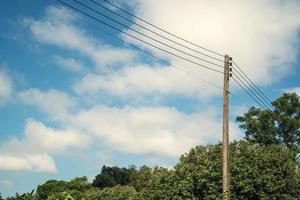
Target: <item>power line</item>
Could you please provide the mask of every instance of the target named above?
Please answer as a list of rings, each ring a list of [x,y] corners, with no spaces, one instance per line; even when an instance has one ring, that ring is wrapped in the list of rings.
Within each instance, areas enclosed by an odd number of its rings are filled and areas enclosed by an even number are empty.
[[[237,63],[234,63],[238,69],[242,72],[244,76],[237,70],[234,67],[234,69],[240,76],[245,81],[249,84],[250,88],[254,90],[264,101],[265,104],[263,105],[267,105],[269,108],[269,103],[271,102],[264,94],[249,78],[236,64]],[[90,1],[101,7],[118,16],[134,24],[151,32],[164,38],[169,40],[169,38],[167,38],[159,34],[154,31],[150,30],[147,28],[131,20],[130,20],[122,15],[119,14],[112,10],[107,8],[94,0],[88,0]],[[124,12],[128,13],[127,11],[111,3],[105,0],[104,1]],[[177,45],[178,43],[172,40],[171,41],[176,43]],[[219,59],[216,60],[224,62],[223,61]],[[135,14],[134,17],[136,17]],[[180,42],[179,45],[181,45]],[[186,47],[185,44],[184,47]],[[245,75],[246,77],[246,78],[244,77]],[[254,87],[252,86],[253,84],[254,86]]]
[[[263,98],[268,102],[273,102],[264,94],[265,93],[261,91],[254,83],[241,68],[233,61],[234,67],[235,65],[234,69],[238,72],[235,68],[236,66],[237,68],[246,78],[249,82],[248,83],[254,87],[254,90],[255,88],[257,92],[262,95]]]
[[[183,44],[169,38],[146,27],[132,20],[131,20],[124,16],[114,11],[109,8],[106,7],[94,0],[88,0],[90,1],[102,8],[108,11],[113,14],[118,16],[133,24],[137,25],[137,26],[146,30],[158,36],[174,43],[180,46],[195,52],[210,58],[223,63],[224,61],[224,60],[211,56],[195,49],[189,47]]]
[[[257,99],[252,96],[245,87],[240,84],[233,76],[232,78],[238,85],[240,87],[255,101],[258,105],[265,109],[266,109],[266,107],[260,103]]]
[[[162,51],[179,58],[199,66],[210,70],[221,74],[224,74],[224,72],[220,71],[210,67],[193,61],[189,59],[171,52],[167,50],[161,48],[157,46],[143,40],[128,33],[105,22],[95,17],[88,14],[73,6],[60,0],[57,0],[57,1],[66,6],[86,16],[111,28],[124,34],[137,40],[146,44]]]
[[[238,75],[237,77],[236,74],[232,74],[234,75],[235,75],[235,76],[240,82],[241,83],[245,86],[248,91],[255,96],[255,98],[259,100],[264,106],[270,109],[271,109],[268,104],[259,97],[258,98],[257,93],[253,92],[246,83],[242,80],[241,79]]]
[[[170,63],[163,59],[159,57],[154,55],[147,51],[137,46],[125,41],[114,35],[109,32],[106,31],[101,27],[87,21],[83,20],[83,18],[79,18],[82,22],[87,24],[93,27],[98,29],[105,34],[110,37],[114,39],[123,43],[123,42],[132,47],[153,58],[165,64],[183,72],[188,75],[214,87],[218,89],[223,91],[223,88],[212,82],[204,79],[200,77],[193,74],[184,68],[178,66]],[[51,2],[48,1],[48,3],[53,4],[51,5],[57,6]],[[66,13],[69,15],[76,16],[71,14],[73,13]]]
[[[113,22],[122,26],[149,39],[154,41],[160,44],[167,46],[167,47],[179,52],[185,54],[194,58],[202,61],[213,65],[218,67],[223,68],[223,66],[209,61],[194,55],[186,52],[163,42],[147,35],[141,32],[136,30],[136,29],[129,27],[131,26],[126,25],[121,22],[110,17],[84,4],[77,0],[71,0],[82,6],[90,10],[107,19],[113,21]]]
[[[166,29],[161,28],[158,26],[154,25],[154,24],[147,21],[133,14],[122,8],[121,7],[114,4],[107,0],[102,0],[112,6],[133,17],[155,28],[176,38],[181,40],[187,43],[199,48],[207,51],[214,54],[219,56],[223,57],[225,56],[215,51],[210,50],[197,44],[187,40],[182,37],[176,35],[170,32],[165,30]]]
[[[132,47],[142,52],[147,55],[152,57],[161,62],[166,64],[167,65],[174,67],[174,68],[183,72],[190,76],[208,84],[222,91],[223,91],[223,88],[220,86],[210,81],[204,79],[198,76],[196,76],[184,68],[180,67],[170,63],[163,59],[159,57],[154,55],[147,51],[137,46],[123,40],[107,31],[106,31],[101,27],[87,21],[84,21],[83,18],[78,18],[83,22],[98,29],[105,34],[110,37],[121,42],[123,42]],[[241,102],[243,101],[237,96],[232,93],[233,92],[228,91],[230,95]],[[75,16],[76,15],[72,13],[68,13],[66,14],[71,15]],[[78,12],[80,13],[84,15],[82,12]],[[50,1],[49,3],[51,3]],[[93,17],[92,19],[94,19]]]
[[[173,53],[142,40],[141,39],[131,35],[117,28],[110,25],[105,22],[98,19],[76,8],[71,5],[64,2],[60,0],[57,0],[57,1],[70,8],[86,16],[103,24],[107,26],[125,34],[144,43],[160,50],[187,61],[205,68],[224,74],[223,72],[219,71],[204,65],[197,63],[186,58]],[[250,92],[255,95],[258,100],[263,103],[264,106],[261,107],[265,107],[266,104],[259,98],[256,95],[253,91],[249,89],[247,85],[238,77],[237,77]],[[195,76],[188,71],[179,67],[173,65],[173,67],[174,67],[184,72],[197,78],[200,78]],[[212,83],[202,79],[202,81],[206,82],[213,86],[222,90],[224,90],[222,88]],[[256,102],[258,102],[246,89],[242,86],[242,89],[246,91],[248,95],[251,95],[251,98],[255,99]],[[171,64],[165,61],[166,60],[158,59],[161,61],[169,65]],[[150,54],[148,53],[150,52],[144,51],[142,52],[146,53],[152,56],[153,57],[157,57]],[[238,84],[241,88],[241,86],[239,83]],[[262,104],[259,103],[260,107]],[[237,82],[235,78],[234,80]],[[139,48],[138,48],[138,49],[142,50]]]
[[[265,105],[269,108],[270,108],[269,105],[269,101],[266,101],[260,93],[258,92],[257,91],[249,82],[243,75],[242,77],[242,74],[234,68],[232,69],[238,73],[237,75],[234,71],[233,74],[234,75],[246,86],[248,90],[258,98],[262,100],[260,101],[264,103],[264,105]],[[258,96],[255,95],[257,94]],[[241,80],[242,79],[244,80]]]

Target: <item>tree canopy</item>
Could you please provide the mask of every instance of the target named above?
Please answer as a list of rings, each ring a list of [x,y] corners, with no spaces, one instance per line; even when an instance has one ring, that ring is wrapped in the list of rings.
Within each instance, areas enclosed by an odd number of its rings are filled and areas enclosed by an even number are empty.
[[[19,195],[8,200],[22,199],[73,200],[98,200],[155,200],[159,199],[170,200],[182,199],[191,200],[220,200],[223,198],[222,189],[222,147],[220,143],[215,145],[197,146],[181,156],[180,161],[173,169],[169,169],[161,167],[156,167],[152,169],[144,166],[139,169],[128,167],[126,171],[131,171],[129,179],[131,181],[113,186],[108,186],[103,188],[95,187],[88,183],[86,177],[82,177],[76,178],[70,181],[48,181],[44,184],[39,186],[35,196],[30,196],[29,194]],[[300,166],[299,162],[296,158],[293,150],[284,145],[275,145],[263,146],[244,140],[232,142],[230,146],[231,155],[230,159],[231,167],[230,188],[232,199],[241,200],[254,199],[278,199],[297,200],[300,196]],[[104,166],[115,171],[125,170],[124,168]]]
[[[238,116],[236,121],[240,123],[240,128],[244,129],[246,135],[245,139],[254,143],[264,146],[275,144],[283,144],[289,147],[289,148],[293,148],[299,152],[300,138],[300,100],[298,95],[294,93],[284,93],[281,97],[272,102],[273,110],[264,110],[257,108],[253,107],[249,109],[249,111],[242,116]]]
[[[105,164],[102,168],[101,173],[96,176],[93,182],[93,186],[96,187],[103,188],[108,187],[112,187],[118,185],[128,185],[131,180],[131,175],[135,169],[133,168],[128,168],[130,169],[125,168],[113,167],[105,166]]]

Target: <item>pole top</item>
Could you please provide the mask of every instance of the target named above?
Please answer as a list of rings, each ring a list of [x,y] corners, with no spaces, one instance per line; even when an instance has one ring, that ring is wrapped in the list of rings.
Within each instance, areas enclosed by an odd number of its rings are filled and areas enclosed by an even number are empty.
[[[230,61],[232,61],[232,57],[230,57],[230,56],[226,54],[225,57],[226,58]]]

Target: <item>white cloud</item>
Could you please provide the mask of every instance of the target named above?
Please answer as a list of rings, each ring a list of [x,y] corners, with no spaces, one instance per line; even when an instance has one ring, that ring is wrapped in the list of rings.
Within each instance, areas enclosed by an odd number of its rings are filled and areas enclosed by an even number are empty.
[[[76,60],[72,58],[64,58],[60,56],[55,55],[54,57],[54,61],[63,69],[64,69],[74,72],[81,72],[83,69],[83,67],[81,63]]]
[[[293,88],[285,89],[284,92],[291,93],[296,93],[299,97],[300,95],[300,87],[295,87]]]
[[[193,146],[201,144],[206,144],[218,140],[221,136],[221,124],[213,112],[204,111],[190,115],[178,112],[176,109],[163,107],[135,108],[130,107],[118,109],[118,108],[99,107],[83,111],[70,118],[71,123],[85,132],[92,134],[101,138],[110,148],[132,153],[141,154],[152,154],[164,156],[177,156],[186,151]],[[232,129],[232,139],[239,137],[239,133],[234,126]]]
[[[28,119],[25,126],[24,137],[20,139],[14,138],[5,144],[3,146],[0,150],[7,152],[14,153],[26,152],[29,153],[41,152],[56,153],[64,153],[68,149],[73,147],[80,148],[84,148],[90,143],[89,138],[81,134],[77,131],[71,128],[65,129],[58,129],[47,127],[42,123],[33,119]]]
[[[10,97],[11,97],[13,90],[12,82],[9,76],[4,70],[0,70],[0,105],[2,105],[7,102]]]
[[[222,0],[215,1],[201,0],[191,0],[187,3],[180,0],[136,0],[134,4],[130,1],[130,5],[137,5],[135,9],[137,15],[169,31],[208,48],[230,54],[243,68],[254,81],[259,84],[269,84],[279,79],[291,71],[291,64],[296,61],[296,56],[299,49],[296,44],[298,41],[298,35],[300,28],[300,2],[297,0],[289,0],[285,1],[277,0],[254,0],[250,2],[246,0],[234,0],[229,2]],[[178,63],[178,59],[169,57],[174,65]],[[142,32],[147,32],[136,26],[132,26]],[[203,77],[206,77],[206,69],[202,70]],[[155,52],[159,55],[166,55],[157,50]],[[128,41],[134,42],[128,37],[126,37]],[[152,36],[154,34],[146,33]],[[139,45],[146,46],[139,43]],[[186,51],[194,53],[188,50]]]
[[[89,56],[93,60],[97,67],[102,68],[106,66],[118,63],[129,62],[135,57],[135,52],[127,49],[117,48],[106,45],[92,37],[82,30],[78,28],[74,25],[76,17],[70,17],[70,13],[74,15],[71,11],[61,8],[51,6],[46,10],[46,15],[43,19],[37,20],[29,19],[25,19],[25,23],[30,29],[35,38],[39,41],[44,43],[51,44],[64,48],[78,51],[84,55]]]
[[[0,163],[1,163],[0,167],[0,171],[33,171],[38,172],[53,173],[53,174],[57,173],[57,170],[54,162],[52,158],[47,154],[46,153],[42,154],[34,154],[14,155],[0,153]]]
[[[152,95],[158,96],[163,95],[176,95],[202,98],[220,94],[223,92],[209,84],[205,83],[197,78],[190,76],[183,72],[173,67],[156,67],[152,68],[148,66],[136,66],[134,67],[126,67],[117,72],[105,75],[88,74],[79,82],[74,85],[74,89],[77,94],[86,94],[84,93],[96,94],[103,91],[123,98],[134,98]],[[206,86],[205,90],[198,85],[204,85]],[[196,72],[194,75],[197,76]]]
[[[30,88],[32,89],[25,90],[18,93],[18,99],[22,102],[26,104],[34,106],[40,109],[41,110],[46,112],[55,119],[61,119],[66,117],[66,116],[69,112],[74,106],[75,105],[75,101],[66,93],[57,90],[51,89],[45,92],[38,89],[36,89]]]
[[[24,135],[21,139],[13,138],[9,141],[3,144],[0,150],[0,163],[4,163],[0,167],[0,171],[32,171],[43,172],[56,173],[55,163],[51,155],[66,153],[69,149],[74,148],[85,148],[90,142],[89,138],[83,135],[77,131],[71,128],[61,130],[47,127],[42,123],[32,119],[26,120],[26,125]]]

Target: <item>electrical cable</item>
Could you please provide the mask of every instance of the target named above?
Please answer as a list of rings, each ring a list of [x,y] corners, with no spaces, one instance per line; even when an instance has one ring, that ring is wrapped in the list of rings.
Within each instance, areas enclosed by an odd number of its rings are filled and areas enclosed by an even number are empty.
[[[106,31],[101,27],[87,21],[83,20],[83,18],[79,18],[82,22],[88,25],[98,29],[105,34],[110,37],[116,40],[126,44],[149,56],[150,56],[159,61],[166,64],[167,65],[175,68],[176,69],[181,71],[192,77],[197,79],[218,89],[223,91],[223,89],[222,87],[215,84],[198,76],[196,76],[184,68],[178,66],[170,63],[163,59],[159,57],[154,55],[147,51],[137,46],[123,40],[107,31]],[[45,0],[49,3],[55,6],[57,6],[51,2],[48,1],[50,0]],[[78,16],[72,15],[72,13],[68,13],[66,14],[71,15],[76,17]]]
[[[121,7],[114,4],[107,0],[101,0],[112,6],[133,17],[155,28],[176,38],[181,40],[185,42],[201,49],[202,49],[219,56],[221,57],[225,57],[225,56],[215,51],[210,50],[195,43],[191,42],[187,40],[182,37],[176,35],[170,32],[165,30],[166,29],[161,28],[158,26],[154,25],[154,24],[147,21],[133,14],[122,8]]]
[[[238,74],[237,75],[234,71],[232,74],[236,76],[247,88],[250,91],[254,94],[257,94],[259,97],[256,98],[260,98],[263,103],[264,101],[264,105],[265,105],[269,108],[270,108],[269,103],[270,105],[270,102],[265,100],[262,95],[258,92],[257,91],[249,82],[244,76],[242,76],[240,72],[233,68]],[[239,79],[241,78],[244,80]],[[249,86],[246,86],[247,85]]]
[[[209,61],[194,55],[186,52],[170,45],[160,41],[145,34],[141,32],[136,30],[137,29],[131,28],[132,27],[126,25],[121,22],[110,17],[102,13],[101,13],[93,8],[90,7],[77,0],[71,0],[82,6],[90,10],[107,19],[113,21],[113,22],[122,26],[128,29],[145,37],[158,43],[166,46],[169,48],[179,52],[185,54],[194,58],[202,61],[213,65],[218,67],[223,68],[223,66]]]
[[[216,72],[222,74],[224,74],[224,72],[220,71],[205,65],[198,63],[176,54],[169,51],[161,48],[157,46],[145,41],[130,34],[124,31],[109,24],[95,17],[88,14],[73,6],[60,0],[57,0],[57,1],[66,6],[90,18],[107,26],[128,36],[133,38],[146,44],[162,51],[179,58],[189,62],[196,65]]]
[[[242,80],[241,79],[238,75],[237,77],[236,74],[233,73],[233,76],[234,74],[236,78],[241,82],[239,83],[242,83],[252,95],[254,95],[256,99],[257,99],[265,106],[270,109],[272,108],[270,107],[269,106],[269,105],[259,97],[256,95],[258,93],[253,92],[246,83]]]
[[[252,84],[254,88],[254,90],[255,88],[257,92],[261,94],[264,99],[268,102],[273,102],[264,94],[265,93],[261,91],[254,83],[241,68],[233,61],[233,63],[235,67],[232,67],[238,72],[235,68],[236,66],[238,70],[239,68],[239,70],[246,78],[249,82],[248,82],[250,86]]]
[[[258,105],[265,109],[268,109],[263,105],[255,98],[249,93],[247,89],[245,89],[245,87],[240,84],[233,76],[232,78],[238,85],[240,87],[255,101]]]
[[[94,0],[90,0],[88,1],[92,2],[98,6],[106,10],[115,15],[120,17],[133,24],[137,25],[137,26],[146,30],[158,36],[174,43],[180,46],[195,52],[205,56],[207,57],[223,63],[225,61],[204,53],[195,49],[189,47],[181,43],[177,42],[176,41],[169,38],[146,27],[132,20],[131,20],[124,16],[116,12],[110,8],[108,8],[106,7]]]
[[[123,42],[132,47],[152,57],[161,62],[165,63],[165,64],[173,67],[185,73],[206,83],[210,85],[223,91],[223,88],[211,82],[201,78],[201,77],[196,76],[185,69],[177,66],[173,64],[171,64],[163,59],[158,57],[139,47],[135,45],[129,43],[121,39],[116,36],[112,35],[111,33],[106,31],[102,28],[101,27],[82,20],[85,23],[94,27],[95,27],[100,30],[108,36],[113,38],[119,41]],[[228,91],[231,96],[241,101],[237,96]],[[239,84],[238,85],[244,89],[246,89]],[[255,100],[260,106],[261,104]],[[250,94],[246,91],[251,97],[252,98],[253,98]],[[79,12],[82,14],[84,13]],[[236,81],[235,78],[234,81]],[[70,14],[72,13],[67,13]]]

